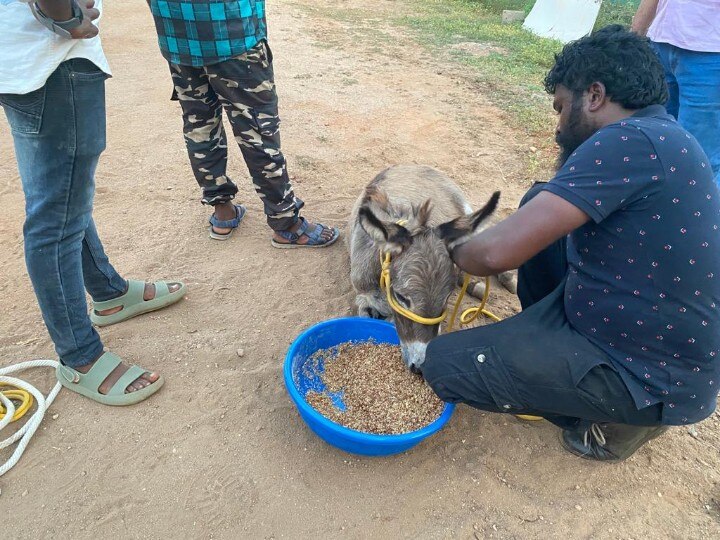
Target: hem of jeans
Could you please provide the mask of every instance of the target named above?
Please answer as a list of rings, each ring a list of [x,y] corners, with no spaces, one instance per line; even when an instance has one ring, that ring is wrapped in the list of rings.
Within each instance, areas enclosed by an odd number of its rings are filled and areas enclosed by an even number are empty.
[[[120,278],[123,283],[122,290],[110,283],[110,278],[108,278],[108,283],[109,287],[113,289],[113,294],[108,296],[102,296],[98,297],[92,296],[93,302],[103,302],[115,299],[120,297],[127,293],[129,285],[128,280]]]
[[[100,302],[110,300],[121,296],[127,292],[128,284],[127,280],[125,280],[113,269],[114,275],[111,275],[102,268],[97,259],[95,253],[86,239],[83,239],[83,244],[85,245],[95,267],[107,280],[107,288],[112,291],[106,295],[96,296],[91,294],[93,302]],[[114,283],[119,280],[123,285],[120,287]]]
[[[85,349],[76,351],[71,354],[61,356],[60,359],[61,364],[72,368],[83,367],[93,362],[103,354],[104,348],[101,342],[98,338],[96,343],[90,347],[86,347]]]

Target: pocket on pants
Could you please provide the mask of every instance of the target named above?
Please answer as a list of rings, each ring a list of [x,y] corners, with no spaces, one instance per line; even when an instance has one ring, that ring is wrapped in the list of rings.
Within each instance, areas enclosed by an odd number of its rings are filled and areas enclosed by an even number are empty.
[[[87,82],[92,83],[100,81],[105,81],[109,76],[92,62],[83,58],[78,58],[66,62],[71,79],[77,83]]]
[[[279,118],[274,114],[259,112],[253,109],[251,113],[253,118],[252,122],[253,126],[261,136],[267,139],[271,139],[279,133]]]
[[[442,360],[433,361],[431,365],[426,364],[423,372],[428,382],[441,399],[452,402],[463,401],[484,408],[493,406],[502,411],[527,410],[528,406],[522,399],[516,383],[495,347],[470,347],[452,351],[442,350]]]
[[[273,54],[271,49],[267,40],[263,40],[262,42],[265,48],[267,60],[271,65],[273,62]]]
[[[26,134],[39,134],[42,124],[42,120],[46,99],[46,88],[44,86],[39,89],[26,94],[0,94],[0,104],[4,109],[13,133]]]
[[[272,67],[273,58],[272,53],[266,41],[262,40],[253,47],[240,55],[215,65],[207,66],[207,73],[216,73],[219,77],[228,79],[237,82],[244,81],[253,88],[262,82],[268,81],[272,83],[274,80],[273,65]]]
[[[579,378],[575,384],[575,388],[577,392],[590,402],[596,405],[602,405],[605,401],[608,394],[608,390],[612,385],[607,382],[611,379],[615,379],[619,376],[616,369],[612,366],[606,363],[600,363],[591,367]]]
[[[514,380],[511,375],[501,357],[494,347],[485,347],[476,350],[475,365],[481,378],[482,378],[498,408],[509,412],[513,410],[522,410],[527,409],[527,405],[521,400],[519,392]]]

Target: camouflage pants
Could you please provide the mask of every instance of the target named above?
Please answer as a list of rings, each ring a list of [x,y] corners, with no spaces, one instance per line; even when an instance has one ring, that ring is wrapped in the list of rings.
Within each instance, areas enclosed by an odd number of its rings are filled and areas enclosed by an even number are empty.
[[[202,203],[214,205],[232,200],[238,191],[236,186],[227,175],[227,142],[221,112],[225,110],[255,187],[263,202],[269,225],[276,230],[286,230],[295,223],[303,202],[295,196],[286,169],[286,162],[280,148],[278,105],[272,66],[272,54],[266,42],[262,42],[241,56],[213,65],[198,67],[170,64],[176,97],[182,106],[185,141],[194,175],[203,192]]]

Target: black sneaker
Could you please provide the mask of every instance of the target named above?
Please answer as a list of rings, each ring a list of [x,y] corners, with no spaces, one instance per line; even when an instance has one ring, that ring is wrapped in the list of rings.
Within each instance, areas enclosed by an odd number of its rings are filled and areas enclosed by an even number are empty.
[[[634,426],[622,424],[600,423],[592,423],[583,429],[575,430],[563,430],[561,439],[563,447],[570,452],[585,459],[600,461],[615,462],[625,460],[637,451],[642,445],[664,433],[669,428],[665,426]]]

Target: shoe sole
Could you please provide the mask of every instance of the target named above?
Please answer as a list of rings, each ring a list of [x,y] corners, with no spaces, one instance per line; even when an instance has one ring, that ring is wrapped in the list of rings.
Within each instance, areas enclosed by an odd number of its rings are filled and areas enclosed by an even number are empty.
[[[339,230],[334,229],[337,233],[334,238],[323,244],[315,245],[302,244],[292,243],[281,243],[271,240],[271,244],[274,248],[281,249],[320,249],[329,247],[338,241],[337,240],[341,237]]]
[[[91,323],[97,327],[103,327],[121,323],[141,315],[169,307],[179,302],[187,292],[187,286],[183,283],[180,289],[171,293],[166,296],[167,301],[159,305],[157,304],[151,307],[141,308],[136,311],[131,308],[127,310],[131,313],[123,318],[115,319],[111,321],[105,321],[97,318],[102,316],[91,314]],[[115,315],[123,312],[122,311],[112,315]],[[146,302],[151,302],[151,300]]]

